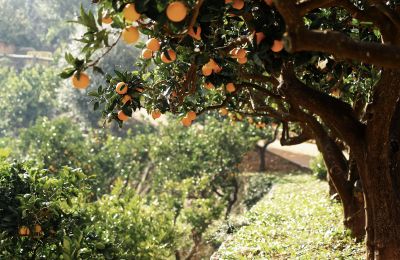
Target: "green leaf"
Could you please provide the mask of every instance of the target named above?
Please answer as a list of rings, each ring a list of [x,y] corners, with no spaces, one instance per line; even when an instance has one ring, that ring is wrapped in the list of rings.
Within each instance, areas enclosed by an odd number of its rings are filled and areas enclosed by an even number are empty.
[[[68,68],[66,69],[58,75],[62,78],[65,79],[69,78],[73,75],[76,70],[75,68]]]

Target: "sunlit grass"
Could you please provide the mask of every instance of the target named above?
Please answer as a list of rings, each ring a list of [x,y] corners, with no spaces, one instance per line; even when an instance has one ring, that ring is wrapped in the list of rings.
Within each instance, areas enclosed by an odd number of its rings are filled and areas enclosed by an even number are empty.
[[[289,175],[277,179],[270,193],[251,209],[246,215],[249,225],[243,227],[229,239],[225,241],[215,256],[219,259],[362,259],[364,255],[364,243],[355,243],[344,229],[342,222],[342,213],[340,204],[333,202],[329,199],[327,182],[319,181],[309,175]]]

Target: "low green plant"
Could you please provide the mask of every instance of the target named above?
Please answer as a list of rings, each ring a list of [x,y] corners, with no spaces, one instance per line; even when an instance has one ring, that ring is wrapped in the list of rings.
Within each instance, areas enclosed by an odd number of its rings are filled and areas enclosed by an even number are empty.
[[[310,163],[310,167],[312,171],[314,176],[318,179],[322,180],[326,180],[327,178],[327,171],[324,160],[322,156],[322,154],[320,154],[314,158]]]
[[[354,242],[341,223],[342,213],[340,205],[332,202],[326,192],[328,184],[315,179],[309,175],[289,175],[275,180],[275,184],[269,194],[260,201],[246,214],[247,224],[239,229],[232,237],[224,242],[212,259],[363,259],[365,255],[363,244]]]

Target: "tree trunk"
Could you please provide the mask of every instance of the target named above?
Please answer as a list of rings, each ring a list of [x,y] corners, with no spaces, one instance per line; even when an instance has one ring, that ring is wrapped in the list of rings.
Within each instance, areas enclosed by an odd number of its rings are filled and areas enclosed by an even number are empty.
[[[367,255],[368,259],[400,259],[400,179],[399,172],[400,155],[399,151],[400,143],[400,104],[398,99],[400,88],[400,71],[392,71],[388,70],[382,72],[380,83],[375,88],[372,102],[368,105],[366,113],[367,125],[365,136],[365,143],[362,148],[363,153],[358,155],[357,163],[363,187],[366,211],[367,249]]]
[[[264,146],[257,146],[257,148],[260,160],[259,168],[259,172],[265,172],[266,170],[266,166],[265,155],[267,147],[267,145],[262,145]]]

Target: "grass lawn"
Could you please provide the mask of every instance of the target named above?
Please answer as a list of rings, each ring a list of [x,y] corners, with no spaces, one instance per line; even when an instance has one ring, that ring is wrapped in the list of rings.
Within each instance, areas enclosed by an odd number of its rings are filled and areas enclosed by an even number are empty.
[[[212,259],[344,259],[364,259],[364,243],[355,243],[344,229],[342,222],[342,216],[341,205],[330,200],[328,194],[328,186],[326,182],[317,180],[311,175],[302,174],[300,175],[287,175],[276,179],[270,193],[257,203],[245,216],[248,225],[242,227],[224,242]]]

